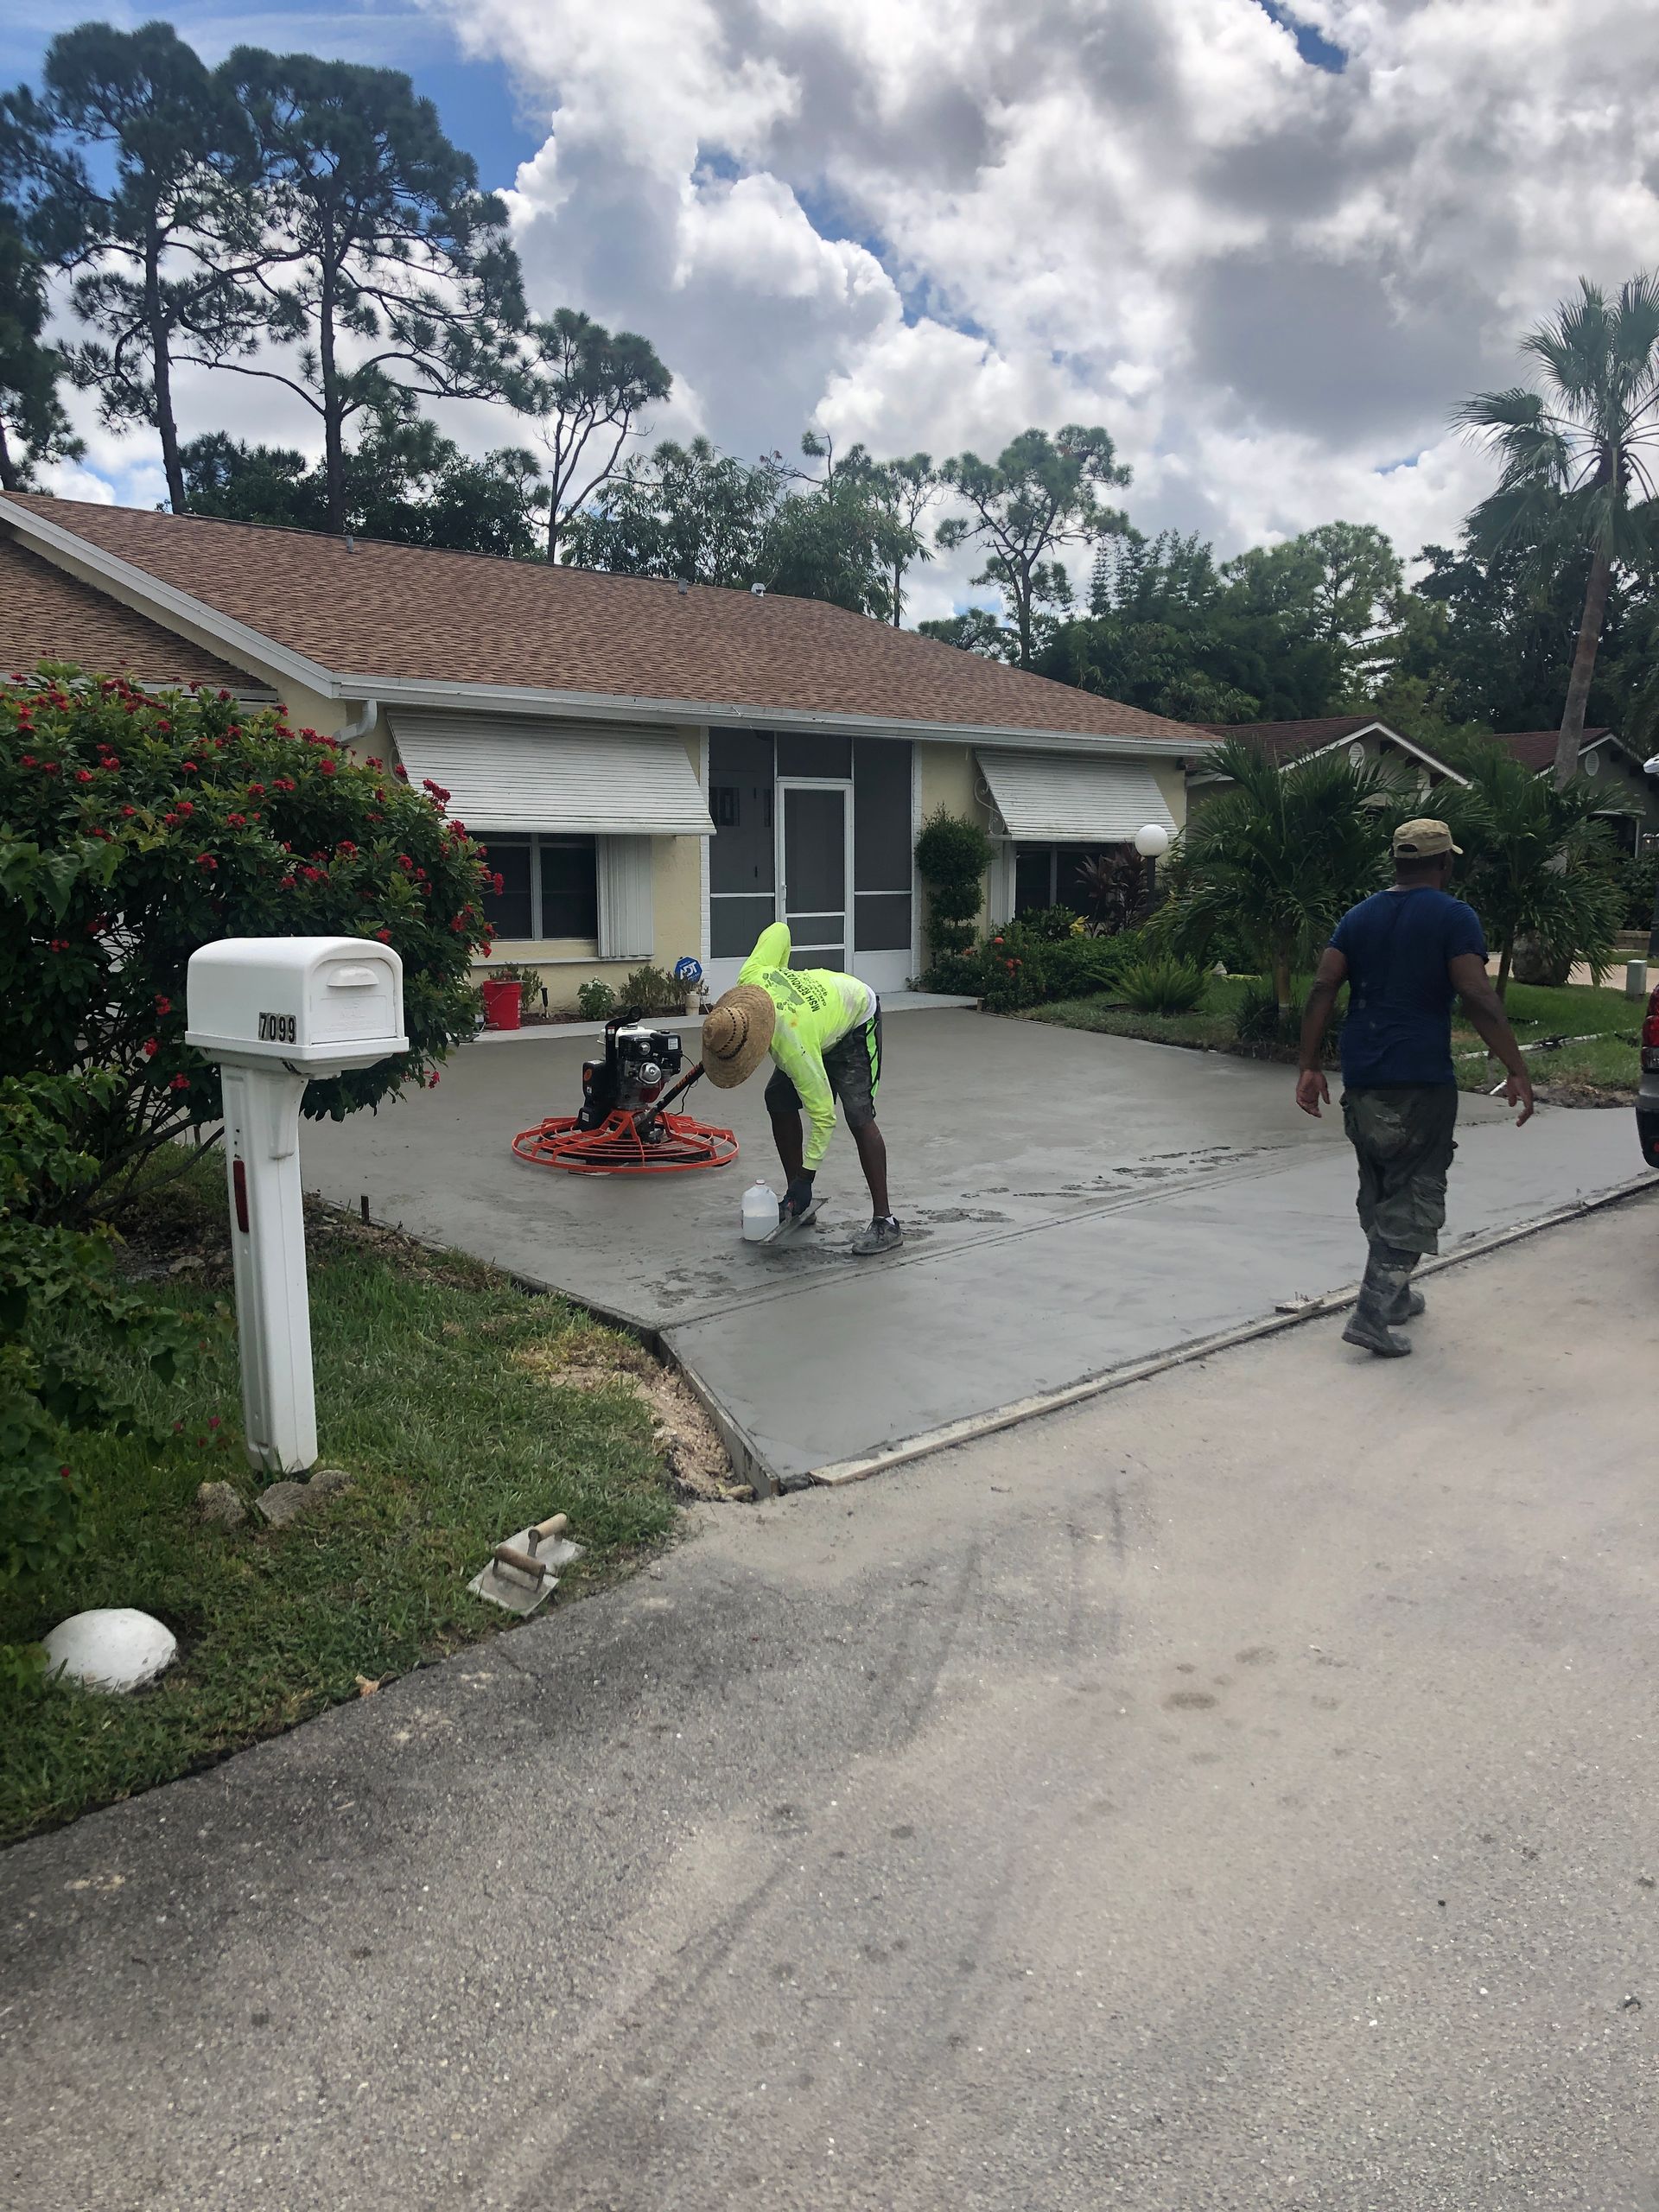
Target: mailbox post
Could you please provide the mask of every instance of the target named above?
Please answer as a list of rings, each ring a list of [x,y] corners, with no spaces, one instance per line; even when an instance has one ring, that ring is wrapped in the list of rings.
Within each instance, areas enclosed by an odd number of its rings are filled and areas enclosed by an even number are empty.
[[[187,1042],[220,1065],[245,1439],[251,1465],[274,1474],[297,1474],[315,1464],[317,1450],[298,1139],[300,1109],[307,1083],[404,1053],[401,957],[388,945],[347,937],[227,938],[200,948],[188,962]]]

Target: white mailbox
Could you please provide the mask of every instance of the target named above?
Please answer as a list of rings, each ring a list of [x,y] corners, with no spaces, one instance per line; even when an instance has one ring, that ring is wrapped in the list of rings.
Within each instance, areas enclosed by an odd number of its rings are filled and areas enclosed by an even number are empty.
[[[365,1066],[409,1050],[402,1026],[402,959],[392,948],[376,940],[321,938],[227,938],[201,948],[189,962],[187,1042],[212,1058],[280,1065],[310,1077]]]
[[[391,947],[373,940],[321,937],[225,939],[199,949],[188,966],[187,1042],[220,1065],[245,1434],[251,1462],[269,1471],[290,1475],[314,1465],[317,1450],[298,1139],[301,1105],[307,1083],[404,1053],[401,959]]]

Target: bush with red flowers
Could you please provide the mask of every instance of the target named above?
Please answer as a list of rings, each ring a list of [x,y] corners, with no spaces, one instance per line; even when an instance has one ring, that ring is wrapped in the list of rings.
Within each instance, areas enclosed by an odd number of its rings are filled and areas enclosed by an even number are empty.
[[[109,1211],[157,1147],[220,1118],[218,1072],[184,1044],[187,963],[198,946],[226,936],[336,934],[389,941],[403,959],[408,1055],[308,1089],[305,1112],[335,1118],[423,1082],[476,1022],[469,961],[490,943],[482,908],[487,872],[482,849],[447,817],[437,792],[416,791],[387,768],[358,763],[334,740],[291,728],[280,710],[246,712],[228,691],[148,695],[121,679],[92,679],[44,664],[32,679],[0,687],[0,1067],[65,1076],[112,1072],[115,1085],[85,1086],[86,1109],[71,1135],[100,1163],[99,1177],[71,1196],[42,1199],[43,1219]]]

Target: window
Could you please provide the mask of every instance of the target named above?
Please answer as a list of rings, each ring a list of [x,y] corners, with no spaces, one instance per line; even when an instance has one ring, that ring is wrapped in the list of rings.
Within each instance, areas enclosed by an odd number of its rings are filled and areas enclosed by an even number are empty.
[[[497,938],[537,942],[556,939],[596,940],[599,933],[596,842],[594,837],[532,836],[485,833],[488,866],[502,878],[502,891],[486,893],[484,916]]]
[[[597,938],[599,931],[596,856],[593,837],[564,838],[537,838],[542,911],[537,934],[541,939]]]

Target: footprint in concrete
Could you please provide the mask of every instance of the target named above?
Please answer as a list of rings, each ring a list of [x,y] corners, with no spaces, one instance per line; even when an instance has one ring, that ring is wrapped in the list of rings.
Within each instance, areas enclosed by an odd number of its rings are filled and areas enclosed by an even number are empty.
[[[1172,1693],[1163,1701],[1166,1709],[1178,1710],[1203,1710],[1215,1707],[1218,1701],[1215,1695],[1206,1691],[1197,1689],[1180,1689]]]
[[[1236,1653],[1236,1663],[1245,1666],[1260,1667],[1274,1664],[1279,1656],[1274,1648],[1264,1645],[1253,1645]]]

